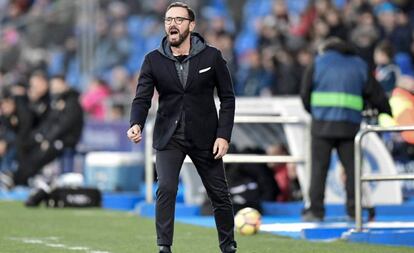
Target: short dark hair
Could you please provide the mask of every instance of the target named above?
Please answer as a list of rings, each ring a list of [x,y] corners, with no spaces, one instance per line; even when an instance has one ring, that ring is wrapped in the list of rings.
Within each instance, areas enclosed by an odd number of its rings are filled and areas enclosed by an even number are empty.
[[[352,55],[356,54],[356,50],[354,46],[352,44],[345,41],[338,37],[337,37],[331,36],[333,37],[328,37],[328,38],[321,42],[318,48],[318,53],[321,54],[328,50],[334,50],[339,52],[343,54],[352,54]]]
[[[168,6],[166,11],[167,11],[172,8],[175,7],[180,7],[186,9],[188,13],[189,18],[191,21],[195,21],[195,14],[193,10],[185,3],[181,2],[174,2],[172,3]]]
[[[52,76],[51,75],[50,80],[55,79],[57,79],[61,81],[65,82],[65,78],[66,79],[64,75],[62,74],[57,74]]]
[[[7,99],[13,99],[13,94],[11,90],[11,86],[10,85],[8,86],[2,87],[4,88],[0,90],[0,99],[4,100]]]
[[[39,77],[46,80],[48,79],[48,76],[46,72],[42,70],[34,70],[30,75],[30,77]]]
[[[376,46],[375,50],[377,50],[384,53],[390,60],[392,60],[394,56],[394,48],[393,46],[389,41],[385,40],[383,41],[382,41]]]

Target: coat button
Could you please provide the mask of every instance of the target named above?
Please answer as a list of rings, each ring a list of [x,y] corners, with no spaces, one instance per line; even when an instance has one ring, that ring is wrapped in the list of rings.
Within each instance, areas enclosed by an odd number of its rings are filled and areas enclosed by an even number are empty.
[[[175,124],[178,124],[178,120],[177,121],[176,119]]]

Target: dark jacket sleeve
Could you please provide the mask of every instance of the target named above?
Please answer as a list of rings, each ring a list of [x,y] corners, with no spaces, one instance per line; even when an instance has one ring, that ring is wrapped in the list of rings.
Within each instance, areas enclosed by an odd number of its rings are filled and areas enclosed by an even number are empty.
[[[44,138],[50,142],[60,139],[61,140],[66,138],[71,135],[71,131],[77,127],[81,126],[82,129],[83,123],[83,111],[81,106],[79,102],[79,97],[73,95],[65,99],[65,108],[59,112],[65,115],[57,118],[53,117],[49,117],[46,121],[52,120],[55,122],[48,122],[48,129],[45,129],[45,134]],[[58,111],[53,113],[59,113]]]
[[[372,71],[369,71],[368,76],[368,80],[366,85],[363,91],[363,95],[364,101],[365,101],[370,105],[377,109],[380,113],[384,113],[388,114],[392,116],[392,113],[391,108],[389,104],[388,99],[383,88],[382,87],[376,80],[371,72]]]
[[[310,64],[305,71],[302,81],[301,86],[300,94],[305,110],[311,113],[311,95],[313,79],[314,69],[314,63]]]
[[[28,98],[25,96],[16,96],[15,98],[16,106],[16,110],[17,116],[19,121],[18,130],[16,134],[16,144],[20,147],[25,147],[29,145],[29,139],[33,122],[33,115],[30,111],[28,107]]]
[[[155,80],[153,76],[149,59],[148,54],[144,60],[141,69],[136,90],[136,94],[132,102],[130,118],[130,125],[139,124],[143,130],[148,113],[148,111],[151,106],[151,101],[153,96],[155,83],[154,85]]]
[[[235,108],[235,97],[231,77],[227,65],[220,52],[218,52],[216,57],[215,68],[216,82],[217,92],[220,102],[219,119],[217,133],[217,138],[223,138],[230,142],[234,122]]]
[[[14,144],[15,140],[15,135],[13,131],[7,123],[6,124],[7,119],[1,115],[0,116],[0,141],[2,141],[6,142],[7,146],[12,145]]]

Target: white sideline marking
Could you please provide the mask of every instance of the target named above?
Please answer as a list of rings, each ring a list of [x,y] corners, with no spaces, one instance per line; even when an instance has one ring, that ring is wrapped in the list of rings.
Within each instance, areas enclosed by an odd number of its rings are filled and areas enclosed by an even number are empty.
[[[263,224],[259,227],[261,231],[272,232],[299,232],[304,229],[323,228],[353,228],[355,225],[355,223],[345,222],[328,222],[324,223],[324,222],[319,223],[315,222],[301,222],[297,223],[283,223]],[[369,228],[414,228],[414,222],[369,222],[364,224],[364,227]]]
[[[18,241],[19,241],[26,244],[37,244],[52,248],[60,248],[68,250],[77,251],[83,251],[87,253],[112,253],[108,251],[95,250],[88,247],[80,246],[70,246],[60,243],[56,242],[60,239],[56,237],[35,238],[25,238],[11,237],[7,239]]]
[[[89,248],[80,246],[71,246],[73,247],[68,247],[69,250],[78,251],[85,251],[89,250]]]
[[[45,244],[46,246],[54,248],[65,248],[67,247],[63,244],[58,244],[49,243]]]

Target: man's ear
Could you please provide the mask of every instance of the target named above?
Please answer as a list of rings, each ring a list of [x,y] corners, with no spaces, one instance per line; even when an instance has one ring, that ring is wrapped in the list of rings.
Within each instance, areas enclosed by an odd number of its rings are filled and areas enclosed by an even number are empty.
[[[189,28],[190,32],[193,32],[195,28],[196,24],[195,25],[195,21],[191,21],[189,25]]]

